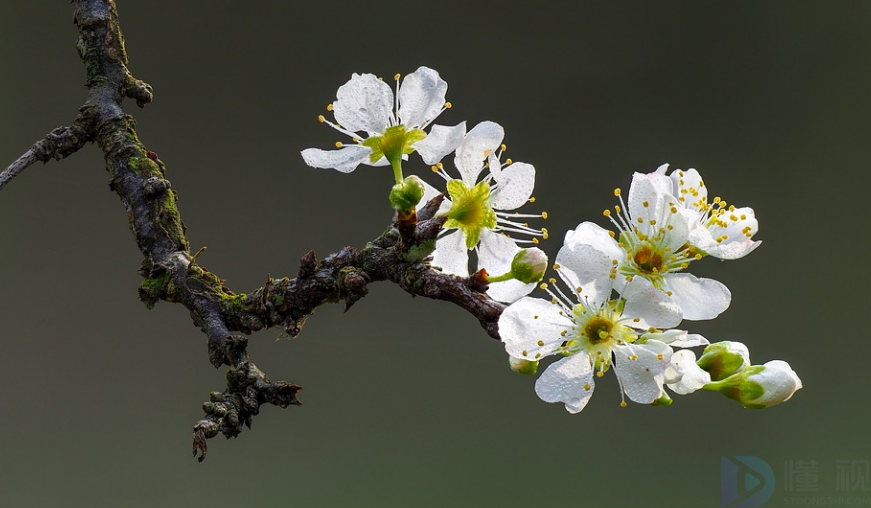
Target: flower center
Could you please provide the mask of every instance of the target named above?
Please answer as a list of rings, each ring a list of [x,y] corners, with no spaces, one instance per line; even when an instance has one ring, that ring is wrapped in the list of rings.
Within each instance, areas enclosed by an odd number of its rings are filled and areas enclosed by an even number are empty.
[[[485,182],[481,182],[470,188],[460,180],[452,180],[446,185],[453,203],[447,214],[448,219],[444,224],[445,229],[457,228],[466,234],[466,246],[470,249],[477,245],[481,232],[485,228],[492,229],[496,227],[496,215],[489,203],[490,193],[490,186]]]
[[[369,147],[372,151],[370,158],[370,162],[376,162],[383,156],[393,165],[401,162],[402,155],[407,155],[414,152],[413,144],[425,138],[426,134],[421,129],[407,129],[402,125],[397,125],[388,128],[384,131],[383,135],[370,137],[363,141],[361,145]]]
[[[648,242],[644,242],[636,248],[632,257],[633,260],[640,272],[648,274],[668,272],[668,268],[664,263],[664,257],[655,246]]]
[[[588,339],[590,344],[595,345],[601,344],[607,342],[611,339],[611,333],[614,326],[614,323],[603,317],[597,315],[588,321],[583,327],[582,334]]]

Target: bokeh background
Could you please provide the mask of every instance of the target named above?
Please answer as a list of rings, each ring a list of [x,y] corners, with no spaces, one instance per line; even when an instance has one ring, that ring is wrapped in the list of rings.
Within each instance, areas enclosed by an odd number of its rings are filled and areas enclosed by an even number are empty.
[[[164,2],[118,1],[132,72],[155,87],[155,102],[142,111],[130,104],[142,140],[166,162],[193,248],[209,247],[199,261],[242,293],[272,277],[295,276],[299,257],[312,248],[321,256],[347,245],[362,246],[388,225],[390,171],[363,168],[349,175],[305,167],[298,152],[306,147],[328,147],[340,137],[315,119],[354,71],[387,76],[430,65],[447,80],[453,108],[438,123],[497,121],[505,127],[510,158],[537,166],[536,209],[549,212],[547,252],[555,256],[565,231],[613,206],[613,187],[627,188],[633,171],[651,171],[662,163],[699,169],[711,190],[733,204],[755,207],[763,247],[739,262],[707,260],[692,267],[729,285],[734,303],[717,321],[685,324],[713,340],[740,340],[749,344],[754,364],[777,358],[788,360],[806,384],[790,403],[756,412],[709,391],[678,399],[669,409],[632,404],[621,410],[615,377],[605,377],[588,407],[578,416],[536,399],[533,379],[510,372],[502,346],[487,337],[472,317],[450,304],[411,298],[393,285],[381,284],[346,314],[340,305],[317,309],[299,339],[276,341],[277,331],[258,332],[250,341],[253,358],[271,377],[301,384],[303,407],[265,408],[238,440],[214,439],[202,465],[190,457],[191,430],[210,391],[222,388],[224,372],[207,363],[205,340],[182,307],[161,302],[150,312],[137,299],[140,256],[96,147],[90,146],[66,160],[32,167],[3,190],[0,201],[0,507],[379,506],[719,506],[720,456],[754,455],[770,463],[779,483],[767,506],[782,506],[796,496],[846,496],[836,490],[836,460],[870,460],[868,373],[871,354],[864,315],[869,311],[867,171],[871,165],[871,3],[858,1],[391,2]],[[86,93],[69,3],[31,0],[4,3],[0,27],[0,165],[6,166],[51,129],[71,122]],[[818,461],[817,492],[795,493],[783,489],[785,461]],[[429,175],[419,161],[406,170]]]

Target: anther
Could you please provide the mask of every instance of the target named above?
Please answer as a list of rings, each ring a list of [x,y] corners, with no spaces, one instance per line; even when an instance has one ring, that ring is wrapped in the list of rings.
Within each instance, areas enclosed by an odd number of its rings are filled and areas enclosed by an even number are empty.
[[[325,121],[325,117],[323,115],[319,115],[318,117],[318,121],[321,123],[324,123]]]

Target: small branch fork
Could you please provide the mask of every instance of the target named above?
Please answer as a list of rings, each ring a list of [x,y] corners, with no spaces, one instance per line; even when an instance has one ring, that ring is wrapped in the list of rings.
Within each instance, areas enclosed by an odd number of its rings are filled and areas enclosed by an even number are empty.
[[[147,149],[138,138],[133,117],[123,111],[124,98],[134,99],[140,108],[151,102],[153,95],[150,85],[131,76],[114,0],[76,0],[74,21],[80,34],[76,45],[86,69],[87,98],[72,125],[52,130],[0,174],[0,189],[32,164],[70,156],[89,142],[94,142],[103,150],[112,190],[118,194],[125,207],[130,227],[144,258],[139,270],[144,279],[139,288],[139,296],[149,309],[159,301],[178,302],[188,309],[195,324],[207,335],[209,360],[217,368],[227,365],[227,386],[223,391],[210,393],[210,400],[202,405],[206,416],[193,427],[193,453],[201,462],[207,454],[207,440],[221,433],[229,438],[238,436],[244,425],[249,427],[262,404],[281,406],[298,405],[299,386],[282,381],[273,381],[254,364],[247,352],[247,333],[278,326],[291,336],[298,336],[308,315],[322,304],[344,302],[347,309],[366,295],[370,282],[391,281],[412,295],[452,302],[476,317],[490,336],[499,339],[497,323],[504,306],[483,294],[486,289],[481,272],[466,278],[444,274],[430,267],[428,259],[445,218],[434,217],[443,196],[434,199],[415,213],[398,214],[388,230],[359,250],[348,246],[319,260],[312,251],[302,257],[296,278],[267,279],[264,286],[248,293],[234,294],[221,279],[196,263],[199,253],[192,255],[170,182],[165,178],[167,169],[156,153]]]

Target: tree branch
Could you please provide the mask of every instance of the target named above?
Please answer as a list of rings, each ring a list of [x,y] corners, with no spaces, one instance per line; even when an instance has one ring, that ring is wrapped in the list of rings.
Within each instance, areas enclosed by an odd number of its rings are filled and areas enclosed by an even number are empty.
[[[95,141],[104,153],[111,189],[118,194],[127,211],[129,225],[144,257],[138,272],[145,278],[138,289],[141,300],[150,308],[161,300],[183,304],[189,311],[194,322],[207,336],[209,359],[214,367],[228,366],[227,387],[221,392],[213,392],[203,407],[206,417],[194,426],[193,454],[205,459],[208,439],[222,432],[227,438],[239,435],[243,424],[249,427],[261,404],[299,405],[296,395],[300,387],[283,381],[273,382],[249,359],[245,334],[271,327],[282,327],[291,337],[299,334],[307,317],[321,304],[344,302],[347,309],[367,293],[370,282],[391,281],[412,295],[452,302],[475,316],[491,337],[499,339],[497,323],[504,306],[483,294],[486,288],[481,272],[467,278],[444,274],[429,265],[429,257],[445,219],[434,215],[444,196],[436,198],[415,213],[399,214],[385,232],[360,250],[348,246],[318,261],[313,251],[302,257],[297,278],[267,279],[264,286],[247,293],[234,294],[220,278],[199,265],[190,247],[176,202],[176,194],[166,176],[166,165],[137,138],[134,118],[123,111],[123,100],[131,97],[142,108],[153,99],[151,86],[131,76],[114,0],[75,0],[75,22],[79,31],[77,48],[86,68],[88,96],[73,126],[54,130],[5,171],[0,186],[37,160],[65,157],[90,141]]]
[[[66,127],[60,127],[53,130],[43,139],[38,141],[20,157],[0,173],[0,191],[15,177],[37,161],[45,163],[52,159],[60,160],[76,152],[92,139],[88,134],[93,130],[87,125],[89,120],[84,114],[80,114],[73,125]]]

